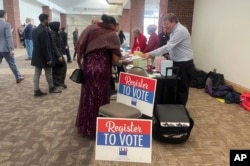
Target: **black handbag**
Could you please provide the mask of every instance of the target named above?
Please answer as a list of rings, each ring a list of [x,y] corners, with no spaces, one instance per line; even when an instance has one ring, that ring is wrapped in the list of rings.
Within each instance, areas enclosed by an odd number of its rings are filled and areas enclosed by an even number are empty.
[[[74,82],[79,84],[83,83],[84,79],[84,77],[83,73],[81,69],[76,69],[72,72],[72,76],[71,74],[70,79]]]

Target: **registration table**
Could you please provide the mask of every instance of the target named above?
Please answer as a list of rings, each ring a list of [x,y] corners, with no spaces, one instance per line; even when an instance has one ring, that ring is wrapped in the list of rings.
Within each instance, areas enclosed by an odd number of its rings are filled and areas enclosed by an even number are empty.
[[[177,102],[178,83],[180,80],[180,78],[175,76],[176,75],[171,76],[167,76],[167,77],[160,74],[160,73],[153,70],[152,72],[148,72],[148,76],[157,80],[157,84],[155,96],[155,105],[160,104],[182,104]],[[137,59],[141,57],[135,56],[131,56],[126,58],[131,59],[129,60],[133,61]],[[127,70],[131,69],[134,66],[131,64],[126,67]],[[138,66],[145,69],[147,67]]]

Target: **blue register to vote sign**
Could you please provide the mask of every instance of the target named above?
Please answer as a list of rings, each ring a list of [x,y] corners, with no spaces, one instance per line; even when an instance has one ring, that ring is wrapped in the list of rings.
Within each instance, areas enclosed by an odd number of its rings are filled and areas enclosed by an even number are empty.
[[[95,159],[98,160],[120,161],[133,162],[151,163],[152,141],[152,120],[134,119],[109,118],[100,118],[100,116],[97,120],[97,124],[96,147],[96,152]]]
[[[138,109],[145,115],[152,117],[153,110],[154,104],[155,93],[157,80],[146,77],[121,72],[120,74],[118,86],[117,102],[118,102],[135,107]]]

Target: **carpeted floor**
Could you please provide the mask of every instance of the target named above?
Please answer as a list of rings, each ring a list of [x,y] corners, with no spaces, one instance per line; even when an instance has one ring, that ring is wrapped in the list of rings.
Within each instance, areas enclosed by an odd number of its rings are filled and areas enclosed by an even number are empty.
[[[80,89],[80,85],[73,83],[68,79],[70,74],[76,66],[76,61],[68,65],[68,70],[66,82],[69,87],[60,94],[49,94],[46,96],[37,98],[33,96],[33,67],[30,66],[30,61],[25,61],[25,50],[20,50],[17,58],[17,62],[21,72],[25,75],[25,79],[21,84],[16,84],[14,77],[5,61],[0,65],[0,166],[94,166],[109,166],[113,165],[126,166],[134,165],[139,166],[149,165],[158,166],[204,166],[208,165],[223,166],[229,165],[229,149],[250,149],[250,122],[250,113],[244,110],[235,104],[229,105],[221,103],[204,93],[204,90],[191,89],[189,101],[187,107],[195,123],[189,140],[185,144],[172,145],[160,143],[154,140],[152,148],[152,164],[134,163],[127,163],[107,161],[95,161],[95,142],[78,135],[74,126],[79,101]],[[41,78],[41,90],[48,91],[47,85],[43,74]]]

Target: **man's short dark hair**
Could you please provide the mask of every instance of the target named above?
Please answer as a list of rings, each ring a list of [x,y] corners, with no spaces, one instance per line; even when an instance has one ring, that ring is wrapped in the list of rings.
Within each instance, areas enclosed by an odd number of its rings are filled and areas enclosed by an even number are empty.
[[[63,27],[60,29],[64,32],[66,28],[64,27]]]
[[[39,15],[39,18],[40,22],[43,22],[44,20],[48,20],[49,16],[49,15],[43,13]]]
[[[179,21],[177,17],[174,13],[169,13],[165,15],[163,19],[165,20],[169,20],[167,21],[178,23]]]
[[[3,18],[6,13],[6,11],[4,10],[0,10],[0,18]]]

